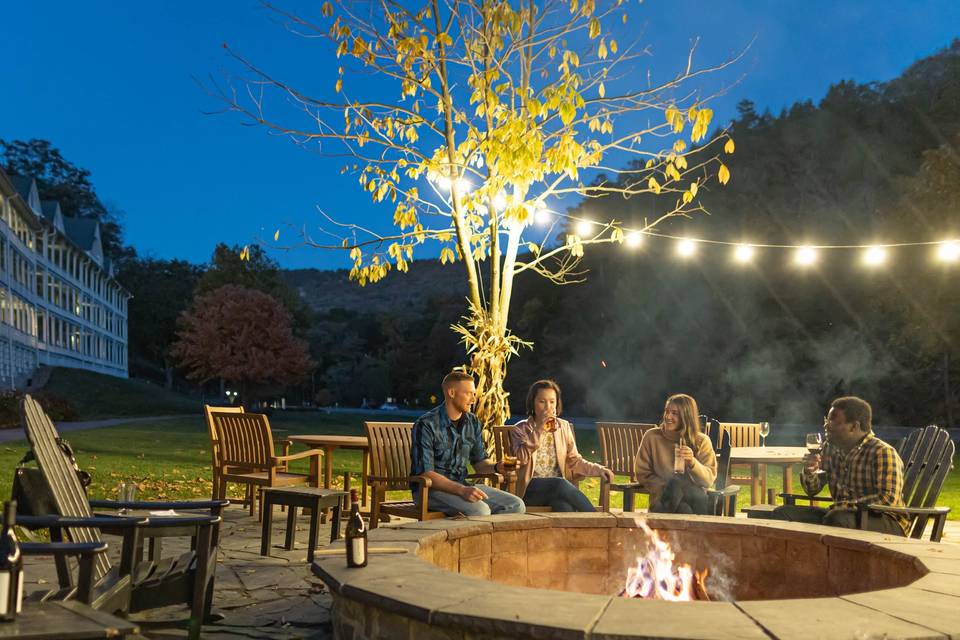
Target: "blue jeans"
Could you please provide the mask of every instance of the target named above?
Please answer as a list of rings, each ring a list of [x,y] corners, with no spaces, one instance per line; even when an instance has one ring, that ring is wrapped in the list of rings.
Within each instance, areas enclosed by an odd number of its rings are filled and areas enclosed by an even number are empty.
[[[524,496],[524,502],[531,506],[550,506],[554,512],[594,512],[595,508],[587,497],[571,483],[564,478],[558,477],[539,477],[531,480],[527,486]]]
[[[468,502],[456,494],[430,489],[428,500],[428,506],[431,511],[440,511],[451,516],[461,514],[468,516],[483,516],[525,512],[524,502],[519,497],[504,491],[484,485],[477,485],[475,487],[487,495],[486,499],[475,502]]]

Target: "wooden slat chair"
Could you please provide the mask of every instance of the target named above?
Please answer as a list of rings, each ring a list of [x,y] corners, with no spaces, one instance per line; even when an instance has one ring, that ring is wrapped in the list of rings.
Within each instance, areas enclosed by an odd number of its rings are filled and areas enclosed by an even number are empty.
[[[727,433],[731,447],[756,447],[761,445],[760,430],[760,423],[737,423],[719,422],[718,433]],[[731,466],[729,480],[738,484],[744,484],[749,483],[751,488],[751,504],[758,504],[762,489],[760,483],[765,476],[765,469],[760,465],[758,475],[754,476],[752,465],[744,465],[738,464]]]
[[[370,474],[369,481],[372,496],[370,522],[370,528],[377,528],[381,515],[393,515],[421,520],[444,518],[445,513],[428,510],[428,501],[431,482],[426,476],[410,476],[413,423],[389,422],[364,422],[370,448]],[[411,483],[417,486],[418,500],[404,500],[386,501],[386,491],[411,491]],[[486,474],[468,474],[468,479],[484,479],[499,487],[503,484],[503,476],[495,473]]]
[[[217,411],[223,413],[244,413],[244,407],[224,407],[204,405],[204,412],[209,434],[211,447],[212,473],[212,499],[219,499],[221,496],[220,485],[222,482],[221,478],[223,466],[221,460],[219,438],[212,416],[212,411]],[[246,485],[247,489],[247,497],[249,500],[251,493],[251,485]],[[225,490],[223,494],[225,497]]]
[[[210,413],[219,439],[220,451],[220,499],[225,496],[227,482],[236,482],[251,485],[258,488],[267,488],[300,485],[320,486],[320,459],[324,451],[312,448],[295,454],[276,455],[272,432],[267,416],[262,414],[233,412],[223,412],[215,409]],[[293,473],[287,470],[287,463],[301,459],[310,459],[310,470],[309,474]],[[252,491],[250,505],[250,516],[254,511],[254,500],[258,492]],[[262,519],[262,500],[255,500],[259,503],[258,520]]]
[[[715,488],[707,491],[711,502],[711,514],[716,515],[735,517],[736,513],[737,499],[741,486],[730,483],[730,466],[731,440],[729,433],[718,429],[710,431],[714,435],[711,439],[717,457],[717,476],[715,482]]]
[[[96,553],[91,563],[80,565],[79,590],[63,555],[55,555],[60,590],[41,595],[42,600],[77,598],[96,609],[123,614],[183,603],[190,605],[189,638],[199,638],[201,623],[210,617],[221,514],[225,501],[119,503],[114,501],[89,501],[81,484],[71,455],[66,451],[50,418],[29,394],[21,400],[21,420],[35,459],[46,483],[47,495],[41,498],[44,503],[56,505],[57,514],[18,518],[18,524],[30,529],[49,529],[52,541],[96,546],[102,543],[100,532],[124,536],[119,566],[113,565],[106,553]],[[166,558],[159,561],[138,561],[140,536],[145,529],[164,529],[172,526],[193,527],[192,550],[175,558]],[[90,507],[149,509],[209,509],[209,514],[161,518],[115,518],[95,516]],[[85,574],[92,570],[92,581]]]
[[[644,434],[657,425],[646,423],[612,422],[597,422],[596,426],[601,448],[602,465],[610,469],[617,475],[627,475],[631,481],[624,483],[608,483],[601,478],[600,501],[600,510],[610,511],[610,491],[621,491],[624,495],[624,512],[633,511],[635,494],[646,492],[636,480],[634,465],[636,455]]]
[[[504,453],[511,453],[512,449],[512,441],[510,433],[513,426],[505,425],[493,427],[493,434],[495,449],[495,458],[497,462],[502,462]],[[504,483],[500,488],[517,496],[517,470],[511,470],[504,474]],[[552,512],[552,508],[548,506],[537,506],[525,505],[526,512]]]

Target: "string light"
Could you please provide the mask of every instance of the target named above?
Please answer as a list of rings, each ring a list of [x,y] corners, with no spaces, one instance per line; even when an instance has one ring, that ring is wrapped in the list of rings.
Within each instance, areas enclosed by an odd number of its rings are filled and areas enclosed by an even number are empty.
[[[881,246],[871,246],[863,253],[863,262],[869,266],[874,267],[882,265],[887,260],[887,250]]]
[[[817,256],[817,252],[814,248],[807,246],[802,246],[797,249],[794,260],[798,265],[805,266],[809,266],[816,262]]]
[[[539,225],[543,225],[547,224],[550,220],[550,215],[546,208],[542,206],[538,206],[535,208],[534,219],[535,223]]]
[[[754,256],[755,252],[754,248],[750,245],[746,244],[740,244],[735,249],[734,254],[734,258],[737,262],[744,263],[751,261]]]
[[[578,236],[584,237],[590,235],[592,231],[593,227],[593,222],[586,220],[580,220],[576,226],[576,232]]]
[[[677,245],[677,253],[682,257],[691,257],[696,251],[696,245],[693,240],[684,238],[680,240]]]
[[[641,233],[637,231],[632,231],[627,233],[625,237],[625,242],[629,248],[636,248],[640,246],[643,242],[643,238]]]
[[[493,204],[494,208],[498,211],[502,211],[506,206],[506,196],[502,191],[496,194],[493,200]]]
[[[939,244],[937,255],[940,260],[946,262],[956,262],[960,256],[960,245],[955,241],[944,241]]]

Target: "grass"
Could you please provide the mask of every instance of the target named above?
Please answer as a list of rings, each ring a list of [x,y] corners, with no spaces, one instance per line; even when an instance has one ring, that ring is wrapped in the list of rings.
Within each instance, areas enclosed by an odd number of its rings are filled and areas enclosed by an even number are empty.
[[[164,389],[160,386],[139,379],[126,379],[77,369],[57,367],[53,370],[44,390],[57,395],[66,400],[76,409],[82,420],[120,417],[155,416],[197,413],[202,409],[200,399]]]
[[[206,427],[202,417],[198,416],[159,422],[138,423],[69,433],[67,438],[75,450],[80,467],[90,472],[94,480],[88,491],[91,498],[115,498],[118,483],[134,481],[140,485],[140,498],[168,500],[210,496],[211,487],[210,449]],[[361,435],[363,420],[382,419],[382,415],[279,412],[270,417],[276,440],[295,434],[326,434]],[[339,449],[334,456],[334,483],[342,485],[342,474],[348,471],[353,475],[352,486],[357,486],[361,468],[360,452]],[[937,504],[951,507],[950,519],[960,520],[960,466],[957,459]],[[25,441],[4,443],[0,452],[0,468],[12,469],[28,447]],[[595,431],[579,430],[577,434],[579,450],[588,459],[599,462],[599,447]],[[581,482],[581,488],[596,504],[599,492],[599,479],[589,478]],[[0,476],[0,495],[10,495],[11,472]],[[781,477],[777,471],[770,470],[768,486],[781,490]],[[738,503],[743,506],[749,502],[749,488],[744,486]],[[297,461],[291,468],[296,471],[307,472],[307,461]],[[614,493],[611,499],[614,507],[622,507],[622,494]],[[637,508],[647,508],[647,496],[638,496]],[[232,496],[240,498],[239,487],[230,484]],[[408,494],[396,491],[391,497],[401,498]],[[795,490],[799,489],[799,476],[794,479]]]

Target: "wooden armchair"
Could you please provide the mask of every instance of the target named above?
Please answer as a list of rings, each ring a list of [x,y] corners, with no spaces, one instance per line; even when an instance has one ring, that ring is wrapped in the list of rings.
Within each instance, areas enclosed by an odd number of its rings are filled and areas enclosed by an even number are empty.
[[[216,434],[219,438],[220,470],[219,498],[225,497],[226,482],[236,482],[258,487],[278,487],[308,484],[315,487],[320,486],[320,459],[324,451],[312,448],[295,454],[276,455],[273,437],[268,418],[263,414],[228,412],[213,410],[211,416]],[[287,463],[301,459],[310,459],[310,470],[308,474],[292,473],[287,470]],[[250,504],[250,516],[254,511],[254,500],[258,492],[252,492]],[[258,519],[262,519],[262,501],[259,501]]]
[[[757,447],[761,445],[760,430],[760,423],[733,423],[719,422],[718,433],[727,433],[731,447]],[[759,465],[756,473],[754,473],[754,465],[743,465],[737,464],[730,468],[729,480],[739,484],[750,483],[751,491],[751,504],[757,504],[760,500],[761,490],[760,481],[766,477],[765,470]],[[749,473],[744,470],[749,468]]]
[[[601,447],[602,465],[610,469],[617,475],[627,475],[631,481],[624,483],[608,483],[601,478],[600,497],[600,507],[602,511],[610,511],[610,491],[620,491],[624,493],[623,512],[634,512],[634,498],[636,493],[645,493],[643,487],[636,480],[634,465],[636,455],[645,432],[656,427],[655,423],[597,422],[596,427]]]
[[[504,455],[512,455],[511,426],[496,426],[492,428],[494,447],[494,452],[495,458],[498,463],[503,462]],[[509,469],[504,467],[504,483],[500,488],[512,494],[516,495],[517,489],[517,472],[515,468]]]
[[[119,503],[112,501],[89,501],[80,482],[73,458],[61,440],[51,420],[36,401],[26,394],[21,402],[21,420],[43,479],[45,495],[37,497],[38,503],[56,506],[56,514],[40,516],[18,516],[17,524],[29,529],[49,529],[51,540],[56,543],[67,542],[77,545],[71,551],[79,555],[79,578],[75,580],[67,562],[67,553],[54,553],[60,589],[44,595],[43,599],[76,599],[106,612],[124,614],[176,604],[187,604],[191,611],[188,626],[189,638],[200,638],[201,623],[210,617],[221,515],[225,501]],[[161,535],[174,528],[189,531],[192,539],[190,551],[178,557],[159,560],[139,561],[141,537]],[[205,510],[209,513],[157,518],[126,517],[120,518],[94,516],[90,507]],[[121,536],[123,540],[119,566],[113,565],[106,553],[101,552],[101,532]]]
[[[225,413],[244,413],[244,407],[221,407],[208,405],[204,405],[204,412],[210,439],[212,467],[212,499],[217,499],[221,498],[221,493],[225,496],[225,490],[221,492],[220,487],[222,480],[222,471],[223,466],[221,460],[219,437],[216,430],[216,426],[213,420],[212,413],[214,411]],[[246,485],[247,501],[252,499],[252,485]]]
[[[858,527],[865,530],[869,512],[907,515],[910,519],[910,525],[907,533],[911,538],[922,539],[928,519],[933,521],[930,540],[937,543],[941,540],[945,523],[950,507],[935,505],[953,463],[955,445],[951,440],[949,432],[934,425],[912,431],[900,447],[898,452],[903,462],[904,472],[902,496],[905,507],[896,507],[877,504],[864,505],[859,510]],[[797,500],[826,503],[832,502],[832,498],[799,494],[782,494],[785,504],[796,504]]]
[[[370,529],[378,527],[380,515],[393,515],[421,520],[444,518],[445,513],[428,510],[430,481],[426,476],[410,476],[413,423],[385,422],[364,422],[369,442],[371,476],[369,480],[372,496],[370,522]],[[386,491],[411,491],[411,484],[416,485],[417,499],[386,501]],[[499,486],[504,482],[501,474],[469,474],[468,478],[489,480]]]
[[[708,497],[710,501],[712,514],[732,517],[736,516],[737,499],[741,486],[730,483],[730,467],[731,439],[728,432],[722,430],[710,431],[714,435],[711,439],[717,458],[717,476],[715,482],[715,488],[708,490]]]

